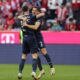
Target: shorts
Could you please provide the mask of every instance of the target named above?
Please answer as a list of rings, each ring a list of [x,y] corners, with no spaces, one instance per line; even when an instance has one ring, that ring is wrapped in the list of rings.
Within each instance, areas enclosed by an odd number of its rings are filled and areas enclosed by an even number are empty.
[[[36,38],[39,50],[40,49],[45,48],[45,44],[42,36],[37,36]]]
[[[25,54],[31,53],[31,54],[39,52],[38,51],[38,47],[35,37],[27,35],[24,35],[23,39],[22,52]]]

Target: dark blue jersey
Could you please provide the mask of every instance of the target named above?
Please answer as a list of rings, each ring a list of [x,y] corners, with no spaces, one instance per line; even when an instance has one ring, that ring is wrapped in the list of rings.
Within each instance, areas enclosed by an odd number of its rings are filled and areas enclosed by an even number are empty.
[[[35,34],[36,38],[42,37],[42,35],[40,31],[41,31],[41,23],[39,27],[36,31],[35,29]],[[39,18],[35,21],[38,22],[42,23],[42,18]]]
[[[38,46],[39,49],[45,48],[45,46],[42,34],[41,33],[41,26],[42,28],[41,24],[37,30],[35,30],[35,35]],[[42,23],[42,18],[40,18],[36,21]]]
[[[25,18],[26,16],[28,20],[25,22],[30,25],[34,25],[36,21],[36,17],[31,14],[27,15],[24,15]],[[35,35],[34,30],[24,26],[22,27],[23,35],[27,34],[28,35]]]

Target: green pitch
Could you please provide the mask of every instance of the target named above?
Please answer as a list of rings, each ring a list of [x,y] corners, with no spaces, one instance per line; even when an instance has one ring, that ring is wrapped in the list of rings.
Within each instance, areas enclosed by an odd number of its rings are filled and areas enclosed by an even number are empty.
[[[43,65],[44,68],[46,73],[42,78],[41,80],[80,80],[80,66],[72,66],[58,65],[55,66],[56,70],[56,72],[55,76],[51,76],[49,72],[50,72],[50,69],[48,65]],[[18,69],[18,65],[16,64],[0,64],[0,80],[19,80],[17,79]],[[25,67],[23,73],[23,79],[21,80],[33,80],[30,74],[31,74],[31,65],[27,65],[29,64],[25,65]],[[37,72],[38,75],[39,71],[39,69]]]

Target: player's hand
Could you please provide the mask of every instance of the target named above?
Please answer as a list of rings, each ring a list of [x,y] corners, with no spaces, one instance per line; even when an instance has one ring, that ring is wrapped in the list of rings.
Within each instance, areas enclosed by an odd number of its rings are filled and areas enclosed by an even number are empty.
[[[45,16],[45,13],[43,11],[42,16]]]
[[[27,18],[25,17],[24,16],[23,21],[27,21]]]
[[[27,23],[25,22],[23,22],[23,26],[27,26]]]

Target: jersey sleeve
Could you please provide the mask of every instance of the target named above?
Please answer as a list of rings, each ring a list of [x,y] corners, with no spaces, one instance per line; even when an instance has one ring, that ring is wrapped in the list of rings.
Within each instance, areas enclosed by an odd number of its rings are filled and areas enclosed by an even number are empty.
[[[35,16],[32,17],[36,22],[37,18],[36,16]]]
[[[40,22],[40,24],[42,20],[41,19],[37,19],[36,22]]]

